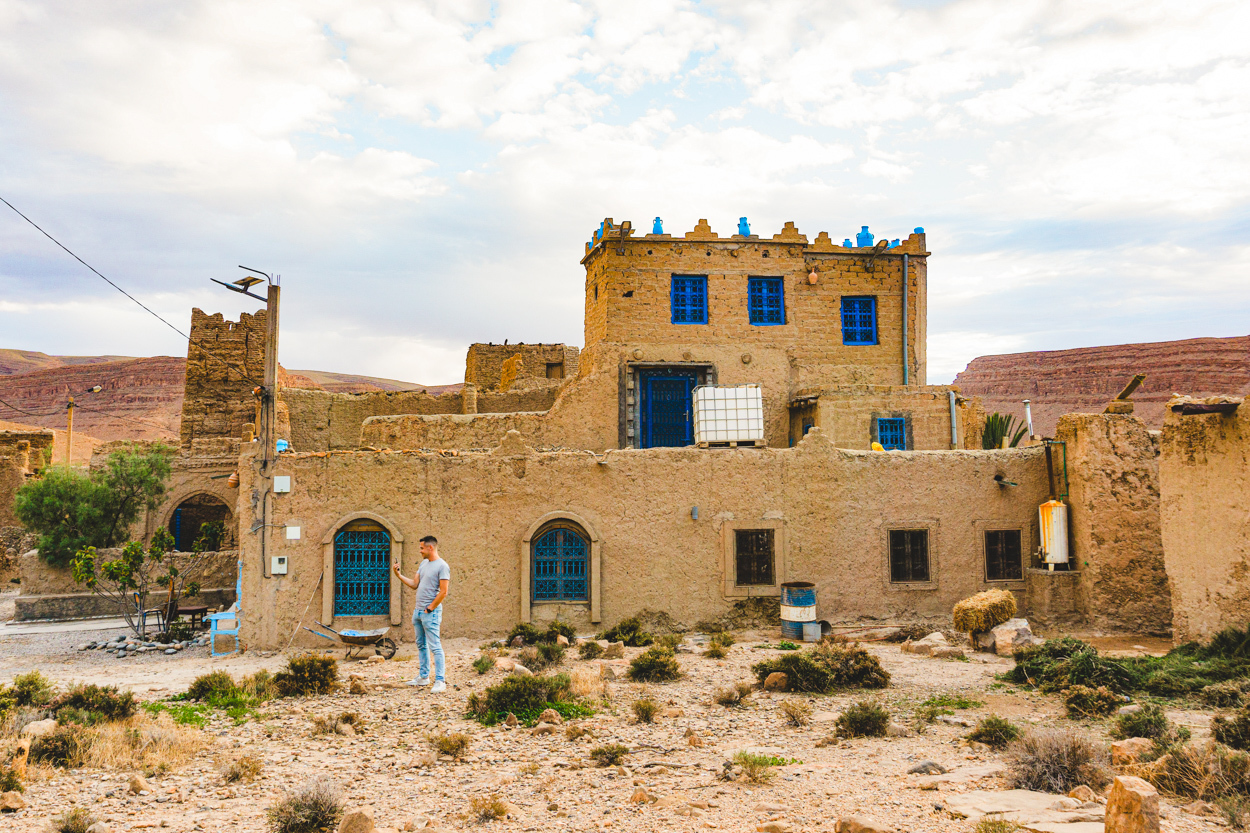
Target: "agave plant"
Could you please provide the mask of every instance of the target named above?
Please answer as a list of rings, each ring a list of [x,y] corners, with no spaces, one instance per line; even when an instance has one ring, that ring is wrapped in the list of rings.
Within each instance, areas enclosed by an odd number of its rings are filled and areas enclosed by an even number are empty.
[[[1004,447],[1004,438],[1010,438],[1007,447],[1016,447],[1024,437],[1027,430],[1026,424],[1020,424],[1017,428],[1015,417],[994,412],[986,417],[983,435],[983,449],[996,449]]]

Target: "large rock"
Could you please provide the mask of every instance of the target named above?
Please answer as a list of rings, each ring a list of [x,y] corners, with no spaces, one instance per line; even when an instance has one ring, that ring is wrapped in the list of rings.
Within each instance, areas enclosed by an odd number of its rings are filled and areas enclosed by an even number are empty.
[[[538,719],[538,723],[549,724],[554,724],[559,725],[563,723],[561,715],[552,708],[546,708],[540,715]]]
[[[1112,766],[1126,766],[1138,762],[1142,756],[1153,750],[1155,741],[1147,738],[1131,738],[1114,742],[1110,746]]]
[[[893,828],[868,817],[858,816],[841,817],[835,824],[835,833],[893,833]]]
[[[1013,618],[1002,624],[997,626],[990,631],[994,640],[994,650],[1000,656],[1010,657],[1017,650],[1044,642],[1034,636],[1027,620],[1022,618]]]
[[[934,649],[951,647],[949,642],[941,632],[934,632],[919,640],[905,642],[899,648],[904,652],[920,655],[930,655]]]
[[[763,688],[768,691],[786,691],[789,682],[787,673],[776,671],[769,674],[764,681]]]
[[[1019,824],[1031,830],[1047,829],[1051,832],[1086,833],[1086,828],[1070,826],[1080,824],[1089,825],[1088,833],[1095,833],[1094,827],[1102,823],[1104,816],[1103,807],[1095,802],[1083,803],[1071,798],[1040,792],[1024,790],[989,791],[980,790],[959,794],[952,794],[946,797],[946,805],[951,813],[976,821],[989,814]]]
[[[1117,776],[1109,793],[1105,819],[1105,833],[1160,833],[1159,797],[1156,789],[1143,779],[1133,776]]]
[[[150,788],[144,777],[139,774],[135,774],[130,777],[128,787],[130,793],[138,795],[146,792],[150,792]]]
[[[623,642],[611,642],[607,647],[603,655],[604,659],[618,659],[624,657],[624,646]]]
[[[32,722],[23,727],[20,732],[20,737],[38,737],[47,734],[56,728],[57,722],[53,717],[48,719]]]
[[[21,794],[16,791],[9,791],[0,794],[0,812],[14,812],[22,809],[27,806]]]
[[[375,823],[372,809],[367,807],[348,810],[345,814],[338,828],[339,833],[372,833],[375,827]]]

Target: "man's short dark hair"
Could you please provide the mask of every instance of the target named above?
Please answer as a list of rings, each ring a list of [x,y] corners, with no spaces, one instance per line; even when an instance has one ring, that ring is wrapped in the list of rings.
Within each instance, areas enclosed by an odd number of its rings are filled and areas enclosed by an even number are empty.
[[[423,544],[428,543],[437,546],[438,542],[437,538],[432,535],[428,535],[420,538],[420,543]]]

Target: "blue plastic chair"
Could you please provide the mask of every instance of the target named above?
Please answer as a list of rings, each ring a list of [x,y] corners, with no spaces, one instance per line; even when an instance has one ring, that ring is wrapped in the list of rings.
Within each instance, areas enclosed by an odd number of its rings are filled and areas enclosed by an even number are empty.
[[[239,636],[242,612],[239,607],[242,593],[242,561],[237,562],[238,573],[236,583],[236,600],[227,610],[217,613],[210,614],[206,617],[210,622],[210,652],[213,657],[222,657],[238,653],[240,649]],[[232,636],[234,640],[234,650],[227,652],[217,652],[216,647],[216,640],[217,636]],[[233,628],[223,627],[222,622],[233,622]]]

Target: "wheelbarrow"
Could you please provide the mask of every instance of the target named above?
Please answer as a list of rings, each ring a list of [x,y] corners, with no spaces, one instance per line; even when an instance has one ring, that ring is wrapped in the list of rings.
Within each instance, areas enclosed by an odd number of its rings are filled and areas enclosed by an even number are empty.
[[[328,640],[340,642],[346,646],[345,660],[357,657],[369,646],[374,647],[375,653],[386,659],[390,659],[395,655],[397,648],[395,641],[385,635],[391,630],[387,628],[368,630],[347,630],[337,631],[317,621],[316,625],[336,635],[331,636],[306,627],[302,629]]]

